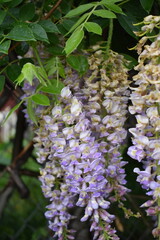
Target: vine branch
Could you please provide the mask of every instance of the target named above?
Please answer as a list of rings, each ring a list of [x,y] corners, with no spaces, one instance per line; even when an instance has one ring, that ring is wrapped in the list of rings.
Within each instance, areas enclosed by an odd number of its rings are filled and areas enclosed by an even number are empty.
[[[113,19],[110,19],[109,22],[109,28],[108,37],[106,49],[106,60],[108,57],[111,44],[112,37],[113,33]]]
[[[47,14],[44,18],[46,20],[50,17],[53,12],[57,9],[60,4],[61,4],[62,0],[58,0],[58,1]]]

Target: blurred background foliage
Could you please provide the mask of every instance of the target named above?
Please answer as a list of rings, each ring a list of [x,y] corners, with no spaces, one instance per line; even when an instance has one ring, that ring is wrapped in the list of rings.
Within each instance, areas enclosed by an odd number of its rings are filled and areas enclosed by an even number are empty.
[[[23,92],[20,85],[15,90],[15,81],[26,63],[31,63],[41,67],[46,66],[45,72],[54,74],[53,66],[56,62],[54,57],[58,57],[59,61],[58,67],[60,74],[60,78],[63,78],[63,65],[60,64],[63,59],[67,59],[68,64],[83,74],[83,70],[79,69],[80,63],[78,57],[76,63],[72,60],[70,56],[66,56],[64,50],[65,44],[70,35],[66,35],[79,18],[79,16],[69,18],[63,17],[71,10],[82,4],[92,3],[97,1],[81,0],[39,0],[34,1],[24,0],[0,0],[0,121],[2,122],[8,111],[20,101]],[[32,140],[33,133],[28,126],[22,112],[24,107],[22,103],[21,108],[15,112],[1,128],[0,133],[0,236],[0,240],[48,240],[52,239],[52,234],[47,227],[47,222],[44,216],[46,201],[42,194],[38,178],[40,165],[36,163]],[[128,50],[137,44],[138,39],[133,32],[140,28],[132,24],[142,21],[144,17],[150,14],[155,15],[159,15],[160,9],[160,0],[107,0],[112,2],[122,10],[124,14],[122,14],[115,9],[112,10],[116,15],[114,22],[113,35],[111,43],[111,49],[124,55],[126,59],[130,60],[130,79],[134,73],[133,67],[137,64],[137,52]],[[116,215],[115,227],[116,226],[120,239],[131,240],[149,240],[153,239],[151,232],[154,223],[153,219],[147,218],[144,210],[138,207],[147,199],[144,192],[136,181],[136,176],[133,172],[134,167],[138,167],[138,163],[127,156],[126,152],[130,143],[129,136],[122,152],[125,160],[129,162],[126,167],[128,187],[133,191],[127,196],[126,207],[130,208],[135,212],[140,212],[142,218],[135,218],[125,219],[122,210],[117,210],[117,207],[113,205],[110,211]],[[81,54],[83,49],[89,49],[90,46],[102,41],[106,41],[108,36],[109,18],[102,18],[92,15],[89,21],[99,24],[103,30],[102,35],[97,35],[92,32],[86,32],[84,38],[77,49],[74,56]],[[129,126],[133,125],[134,120],[129,116],[127,124]],[[84,61],[84,69],[87,69],[87,65]]]

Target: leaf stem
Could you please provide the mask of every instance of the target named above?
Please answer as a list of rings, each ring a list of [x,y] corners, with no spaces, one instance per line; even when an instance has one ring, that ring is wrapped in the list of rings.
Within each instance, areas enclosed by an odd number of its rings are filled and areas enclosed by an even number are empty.
[[[97,8],[98,4],[96,5],[95,5],[91,11],[89,13],[86,19],[83,23],[84,24],[82,24],[84,28],[84,25],[88,20],[93,13],[96,8]]]
[[[3,7],[4,11],[6,11],[6,13],[10,16],[17,22],[18,22],[18,20],[10,11],[9,13],[9,9],[6,9],[6,8],[2,6],[2,9]]]
[[[113,32],[113,19],[110,19],[109,22],[109,28],[108,37],[106,49],[106,59],[107,59],[109,55],[109,51],[110,49],[111,43]]]
[[[34,51],[36,58],[41,68],[45,71],[44,67],[42,63],[39,55],[37,50],[35,46],[32,45],[32,47]]]
[[[124,1],[116,5],[120,6],[130,1],[128,0],[124,0]]]
[[[49,85],[50,83],[50,82],[48,78],[48,76],[44,67],[41,60],[36,47],[35,48],[34,44],[32,44],[32,47],[34,51],[36,58],[41,68],[46,76],[45,80],[46,79],[48,83]]]
[[[1,45],[3,42],[6,38],[7,37],[3,37],[1,41],[0,42]]]
[[[4,67],[0,72],[1,75],[6,69],[6,68],[14,63],[19,61],[19,59],[16,59],[14,60],[8,64],[6,64],[8,65]]]
[[[56,58],[56,70],[57,82],[56,87],[58,87],[59,79],[59,60],[57,56]]]

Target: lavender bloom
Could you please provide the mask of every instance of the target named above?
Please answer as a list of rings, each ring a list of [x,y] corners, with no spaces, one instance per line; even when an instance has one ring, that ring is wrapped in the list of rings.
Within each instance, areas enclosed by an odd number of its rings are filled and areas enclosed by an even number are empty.
[[[133,158],[137,160],[142,162],[144,170],[141,171],[140,169],[136,168],[134,170],[138,175],[137,180],[147,192],[146,194],[150,196],[152,199],[143,204],[142,207],[148,208],[146,211],[148,216],[155,216],[159,215],[158,209],[160,208],[159,204],[160,190],[160,172],[159,168],[160,150],[160,130],[159,126],[160,120],[160,83],[159,79],[160,71],[160,66],[158,60],[160,53],[159,45],[160,43],[160,36],[156,36],[154,41],[149,45],[145,45],[145,43],[148,37],[146,36],[142,37],[137,46],[137,48],[139,55],[139,64],[134,68],[139,72],[133,78],[135,82],[136,88],[131,88],[133,91],[131,95],[132,106],[128,108],[131,114],[136,114],[137,123],[135,129],[129,129],[133,136],[132,140],[133,144],[128,150],[128,154]],[[153,16],[149,16],[144,19],[144,24],[145,24],[142,28],[142,32],[151,32],[160,22],[160,17]],[[160,236],[160,229],[158,226],[153,232],[154,237]],[[142,46],[144,45],[144,50],[142,52]]]
[[[49,226],[55,233],[59,240],[63,240],[64,232],[67,238],[72,240],[71,231],[67,229],[69,222],[73,217],[68,213],[68,208],[75,206],[84,207],[85,211],[81,221],[91,220],[91,231],[94,231],[94,239],[101,240],[107,235],[110,239],[117,240],[116,232],[111,225],[115,217],[108,212],[110,201],[125,200],[125,195],[128,190],[125,186],[126,182],[125,177],[125,172],[123,168],[126,162],[122,161],[120,150],[120,146],[123,142],[126,136],[126,132],[124,125],[126,118],[126,109],[128,97],[128,89],[127,70],[124,66],[125,61],[122,56],[111,51],[110,56],[108,60],[104,60],[104,55],[102,51],[98,50],[89,57],[89,64],[90,68],[87,74],[81,79],[73,70],[66,69],[67,76],[64,82],[67,86],[62,89],[58,104],[48,108],[41,112],[40,120],[39,121],[40,125],[36,132],[36,136],[34,139],[37,150],[37,160],[46,165],[41,171],[40,180],[42,184],[42,190],[45,197],[49,199],[51,203],[47,206],[48,209],[45,215],[49,222]],[[114,66],[108,75],[107,70],[110,65]]]

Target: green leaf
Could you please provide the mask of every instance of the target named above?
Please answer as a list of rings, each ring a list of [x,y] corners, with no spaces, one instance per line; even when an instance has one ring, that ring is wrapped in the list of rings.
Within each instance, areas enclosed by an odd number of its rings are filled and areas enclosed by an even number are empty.
[[[23,0],[13,0],[7,4],[7,7],[10,8],[14,8],[14,7],[19,5]]]
[[[152,6],[154,2],[154,0],[140,0],[140,2],[145,11],[149,13],[151,10]]]
[[[1,25],[6,15],[6,11],[2,10],[0,10],[0,23]]]
[[[24,75],[21,73],[15,81],[16,85],[20,85],[24,80]]]
[[[46,95],[40,94],[36,93],[38,94],[36,94],[32,96],[32,100],[36,103],[40,105],[47,106],[51,105],[50,104],[50,101],[48,97]]]
[[[23,67],[26,63],[30,63],[34,64],[34,62],[32,58],[23,58],[19,60],[20,67],[23,68]]]
[[[24,56],[28,51],[30,46],[29,45],[27,42],[20,42],[22,43],[18,45],[15,50],[18,56]]]
[[[49,43],[49,42],[46,32],[42,26],[41,28],[41,25],[34,23],[36,24],[31,24],[31,28],[33,32],[35,39],[42,41],[44,41],[48,43]]]
[[[112,12],[111,11],[102,9],[103,10],[96,10],[92,13],[95,15],[103,18],[116,18],[116,15]]]
[[[44,80],[44,79],[48,80],[47,76],[43,69],[40,68],[42,67],[38,67],[33,64],[29,62],[27,63],[23,66],[20,76],[16,79],[17,84],[19,84],[25,79],[32,85],[33,78],[35,77],[44,85],[46,84]]]
[[[59,31],[56,25],[57,24],[55,24],[49,19],[47,20],[42,20],[37,23],[42,26],[46,32],[55,33],[59,33]]]
[[[24,79],[26,79],[32,86],[32,82],[35,75],[35,70],[36,72],[35,67],[34,65],[30,63],[26,63],[23,67],[21,71],[22,74]]]
[[[10,46],[11,42],[11,40],[7,40],[1,44],[0,45],[0,52],[6,54],[8,54],[8,50]]]
[[[11,64],[13,65],[9,65],[6,70],[6,73],[8,77],[11,81],[15,81],[17,79],[21,72],[21,67],[17,64]]]
[[[108,3],[103,5],[108,8],[112,11],[113,11],[117,13],[124,14],[121,8],[120,7],[116,5],[111,3]]]
[[[28,3],[23,5],[22,5],[21,9],[20,7],[19,18],[23,21],[30,20],[34,17],[35,13],[35,7],[34,3]]]
[[[34,109],[33,108],[32,100],[29,98],[27,104],[27,112],[29,116],[29,117],[37,126],[37,120]]]
[[[63,0],[61,3],[60,8],[61,6],[61,10],[63,14],[67,14],[69,11],[71,7],[71,5],[69,1],[67,0]]]
[[[45,81],[44,80],[44,79],[48,81],[48,77],[45,71],[43,71],[45,70],[40,67],[35,67],[35,77],[38,78],[40,82],[44,85],[46,85]]]
[[[60,63],[59,62],[58,70],[60,77],[65,78],[66,77],[65,72],[64,66]]]
[[[92,32],[99,35],[102,35],[102,29],[99,24],[92,22],[86,22],[84,26],[85,26],[85,27],[88,32]]]
[[[65,49],[64,49],[67,55],[68,55],[76,49],[81,42],[84,36],[84,31],[81,29],[77,29],[77,30],[73,32],[69,39],[67,40],[66,44]]]
[[[62,89],[63,87],[64,89],[64,84],[62,82],[57,80],[58,79],[53,79],[51,83],[51,85],[45,86],[41,88],[41,91],[48,93],[55,94],[60,94],[60,93]]]
[[[70,30],[75,23],[76,22],[70,19],[65,19],[62,24],[62,25],[68,32]]]
[[[0,92],[3,90],[5,82],[5,77],[2,75],[0,75]]]
[[[52,57],[46,61],[45,66],[46,71],[48,72],[48,71],[56,66],[56,58],[54,57]]]
[[[79,18],[79,19],[71,28],[67,34],[67,35],[75,30],[87,17],[89,15],[87,13],[83,15]]]
[[[85,12],[91,8],[95,6],[95,4],[91,3],[87,3],[89,4],[85,4],[81,5],[74,9],[68,12],[65,16],[67,18],[75,17],[76,16],[81,14]]]
[[[21,105],[24,101],[23,99],[22,101],[13,107],[9,112],[4,120],[3,120],[1,125],[3,125],[14,111],[16,111]]]
[[[11,0],[0,0],[0,3],[9,2],[13,0]]]
[[[52,46],[54,47],[49,47],[48,50],[48,52],[54,55],[55,56],[61,56],[65,55],[64,50],[62,47],[58,46]]]
[[[88,69],[88,62],[86,57],[81,55],[75,56],[76,55],[71,55],[67,57],[67,62],[70,66],[71,65],[72,68],[76,70],[81,74],[79,75],[83,75]]]
[[[115,4],[113,3],[124,1],[122,0],[103,0],[99,3],[102,4],[109,4],[107,3],[111,4]]]
[[[122,55],[123,55],[125,59],[129,61],[126,66],[128,69],[133,69],[138,63],[138,61],[134,58],[131,56],[127,54],[122,53]]]
[[[138,39],[136,35],[132,32],[134,31],[138,31],[139,29],[139,27],[137,26],[132,25],[137,22],[137,21],[134,16],[130,15],[132,14],[128,15],[128,13],[126,16],[122,15],[118,15],[118,20],[120,24],[125,30],[126,32],[136,39]]]
[[[35,39],[31,29],[26,25],[28,24],[22,23],[18,23],[9,33],[6,37],[12,40],[19,41],[36,41],[36,39]]]

